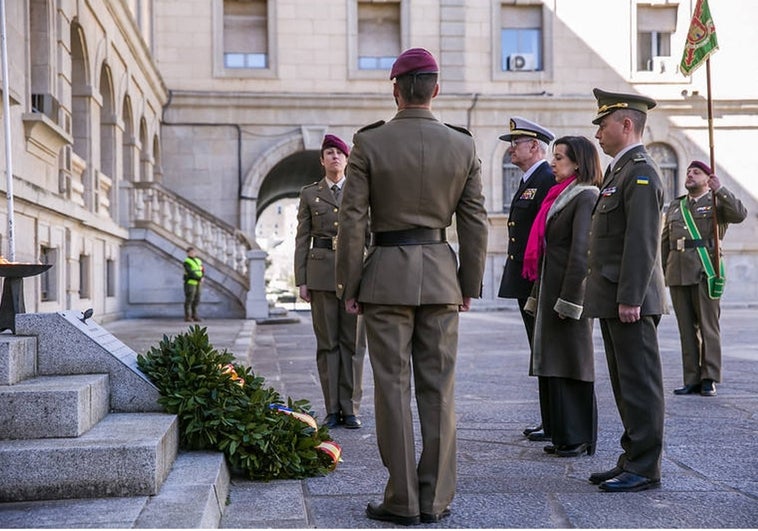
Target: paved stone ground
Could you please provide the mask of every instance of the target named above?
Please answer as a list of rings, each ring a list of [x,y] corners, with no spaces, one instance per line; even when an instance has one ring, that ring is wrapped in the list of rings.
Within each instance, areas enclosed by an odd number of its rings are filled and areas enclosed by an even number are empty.
[[[718,397],[675,396],[670,392],[681,384],[681,363],[674,315],[663,316],[659,331],[666,395],[666,430],[662,485],[659,490],[621,494],[603,493],[586,480],[591,472],[612,468],[619,452],[620,423],[611,392],[601,340],[596,326],[596,390],[599,411],[598,446],[595,456],[565,459],[543,453],[544,443],[528,442],[520,431],[538,419],[537,379],[527,377],[528,362],[523,328],[516,308],[507,305],[500,311],[475,311],[462,315],[456,391],[458,422],[458,486],[451,517],[431,527],[457,528],[758,528],[758,308],[726,307],[722,313],[724,383],[718,386]],[[361,430],[334,429],[333,436],[343,447],[343,461],[335,472],[325,477],[263,483],[234,478],[221,528],[381,528],[394,526],[366,519],[364,511],[368,501],[379,501],[387,477],[376,448],[373,414],[373,387],[371,369],[366,361],[361,415],[364,425]],[[315,344],[309,314],[298,310],[299,323],[263,324],[240,320],[211,320],[203,323],[214,346],[232,351],[284,395],[310,400],[321,419],[323,405],[315,367]],[[48,503],[41,512],[9,513],[0,503],[0,527],[65,527],[68,510],[93,509],[93,527],[125,527],[117,512],[110,521],[101,500]],[[140,320],[112,322],[104,326],[136,351],[143,352],[160,341],[163,334],[174,335],[188,328],[182,320]]]
[[[662,487],[648,492],[617,494],[604,493],[586,480],[591,472],[612,468],[620,451],[621,423],[613,400],[598,325],[596,329],[596,390],[599,410],[598,449],[594,457],[560,458],[543,453],[544,443],[528,442],[520,431],[539,417],[536,379],[527,376],[526,340],[516,307],[502,311],[477,311],[462,315],[456,391],[458,419],[458,485],[452,516],[435,527],[478,528],[758,528],[758,342],[758,311],[754,308],[724,309],[722,323],[724,338],[724,384],[718,386],[718,397],[676,396],[670,392],[681,384],[681,359],[674,315],[664,316],[659,330],[666,394],[666,431]],[[376,446],[373,415],[373,388],[371,372],[367,362],[361,416],[365,426],[359,430],[334,429],[333,436],[343,447],[343,463],[327,477],[262,484],[235,479],[222,526],[228,528],[304,527],[333,528],[378,528],[392,525],[366,519],[364,511],[368,501],[380,501],[386,477]],[[308,313],[299,312],[300,324],[258,325],[251,365],[283,394],[311,400],[317,410],[323,405],[315,371],[315,344]]]

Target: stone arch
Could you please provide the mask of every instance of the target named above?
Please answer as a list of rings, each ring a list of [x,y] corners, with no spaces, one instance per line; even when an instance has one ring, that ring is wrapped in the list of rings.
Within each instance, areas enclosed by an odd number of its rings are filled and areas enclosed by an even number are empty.
[[[124,126],[122,141],[122,176],[124,180],[132,182],[135,180],[134,145],[136,141],[134,134],[134,118],[130,96],[126,94],[123,99],[121,115]]]
[[[118,121],[115,107],[113,82],[110,69],[106,63],[103,63],[101,68],[99,88],[102,104],[100,108],[100,171],[114,180],[116,176],[115,160],[116,161],[115,129],[118,125]]]
[[[251,239],[255,239],[255,229],[258,215],[261,210],[258,205],[261,198],[258,197],[261,186],[271,170],[282,160],[291,155],[304,150],[305,145],[302,134],[297,133],[288,136],[266,151],[251,165],[251,169],[244,178],[241,194],[240,217],[240,229]]]

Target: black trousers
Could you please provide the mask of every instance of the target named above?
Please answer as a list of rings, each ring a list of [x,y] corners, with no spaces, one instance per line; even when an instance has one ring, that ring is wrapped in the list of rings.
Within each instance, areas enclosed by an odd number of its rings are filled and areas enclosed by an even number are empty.
[[[573,379],[557,377],[545,377],[547,389],[547,404],[551,421],[550,430],[553,444],[557,446],[567,446],[588,443],[594,446],[597,438],[597,409],[594,388],[594,382],[587,382]]]
[[[549,436],[551,434],[550,411],[548,405],[548,390],[546,377],[538,377],[538,388],[540,408],[541,422],[545,434]],[[533,340],[535,321],[535,317],[524,311],[524,309],[527,299],[519,298],[517,300],[519,308],[525,328],[530,348],[530,363],[529,374],[532,374],[531,359],[531,353],[533,346]]]

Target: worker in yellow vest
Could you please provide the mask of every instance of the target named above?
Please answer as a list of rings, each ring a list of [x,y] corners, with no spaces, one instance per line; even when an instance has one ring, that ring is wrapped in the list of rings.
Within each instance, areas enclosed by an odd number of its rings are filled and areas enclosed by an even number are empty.
[[[197,313],[197,308],[200,301],[201,284],[204,274],[204,267],[201,260],[196,257],[196,250],[192,247],[187,247],[187,256],[183,262],[184,270],[184,292],[185,296],[184,309],[185,322],[197,322],[201,321]]]

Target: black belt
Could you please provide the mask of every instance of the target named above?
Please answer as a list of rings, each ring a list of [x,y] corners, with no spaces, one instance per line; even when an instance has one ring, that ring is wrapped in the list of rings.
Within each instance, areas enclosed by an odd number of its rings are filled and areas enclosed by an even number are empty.
[[[312,247],[315,248],[332,249],[333,251],[335,247],[334,244],[335,239],[326,237],[312,237]]]
[[[685,249],[689,249],[701,247],[713,248],[713,239],[694,239],[680,238],[675,240],[670,240],[670,250],[684,251]]]
[[[446,242],[446,229],[414,228],[404,230],[377,232],[373,233],[373,246],[395,246],[432,244]]]

